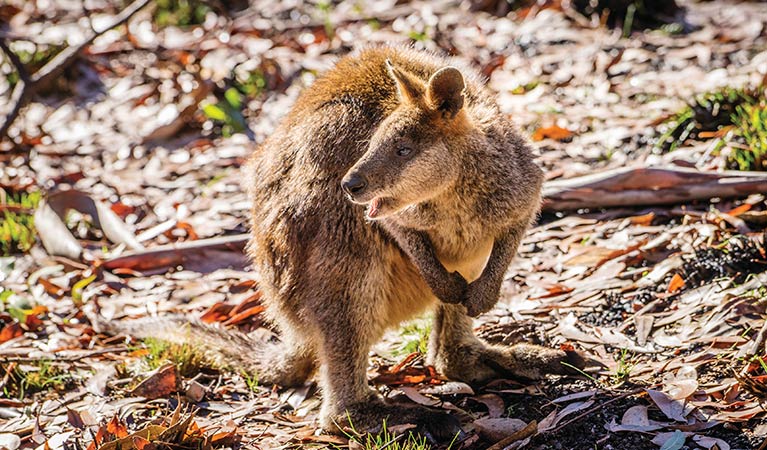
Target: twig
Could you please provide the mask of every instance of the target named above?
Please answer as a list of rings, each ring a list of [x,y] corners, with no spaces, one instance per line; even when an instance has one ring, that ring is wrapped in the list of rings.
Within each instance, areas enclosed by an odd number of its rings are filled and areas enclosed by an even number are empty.
[[[536,421],[532,421],[522,429],[496,443],[492,446],[487,449],[490,450],[501,450],[514,443],[535,435],[537,434],[537,425],[538,425]]]
[[[15,362],[11,362],[6,369],[6,372],[3,378],[0,382],[0,390],[3,390],[4,388],[7,384],[10,378],[10,377],[17,365],[17,363]]]
[[[30,78],[25,66],[14,52],[10,50],[4,39],[0,37],[0,47],[7,56],[19,76],[19,78],[11,94],[10,102],[13,106],[7,116],[4,122],[0,128],[0,139],[5,137],[8,129],[19,113],[22,107],[26,102],[31,93],[31,83]]]
[[[49,358],[43,357],[10,357],[4,358],[4,361],[19,363],[33,363],[42,361],[53,362],[75,362],[87,358],[101,355],[109,353],[123,353],[131,350],[130,348],[123,346],[117,347],[110,347],[92,351],[84,354]]]
[[[34,214],[34,209],[28,208],[18,205],[12,205],[4,204],[0,203],[0,212],[8,211],[8,212],[20,214],[25,214],[30,215]]]
[[[43,86],[58,76],[75,61],[82,51],[87,47],[99,36],[107,31],[123,24],[144,7],[152,0],[136,0],[132,4],[115,16],[112,22],[98,32],[94,30],[88,38],[78,45],[68,47],[63,50],[37,71],[31,75],[28,74],[23,64],[15,53],[10,50],[4,39],[0,37],[0,48],[7,55],[18,74],[20,79],[16,85],[11,96],[10,102],[13,106],[0,127],[0,139],[6,138],[8,130],[18,116],[21,109],[32,96]]]
[[[0,38],[0,49],[6,54],[14,68],[17,72],[21,81],[28,83],[30,81],[28,71],[27,73],[26,67],[17,55],[12,51],[10,49],[3,38]]]

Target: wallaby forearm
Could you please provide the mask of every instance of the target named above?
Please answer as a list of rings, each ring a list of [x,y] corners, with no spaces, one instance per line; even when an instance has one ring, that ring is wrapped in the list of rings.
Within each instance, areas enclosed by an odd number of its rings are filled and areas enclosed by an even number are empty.
[[[390,223],[384,223],[384,227],[395,240],[417,268],[431,290],[444,303],[460,303],[464,300],[467,287],[467,282],[459,272],[448,272],[437,256],[428,235],[424,232],[406,228]]]

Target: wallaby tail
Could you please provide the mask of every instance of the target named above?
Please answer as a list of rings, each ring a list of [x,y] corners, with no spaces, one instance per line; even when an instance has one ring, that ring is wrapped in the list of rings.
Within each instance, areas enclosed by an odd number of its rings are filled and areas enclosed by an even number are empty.
[[[187,344],[202,353],[206,360],[218,367],[255,374],[260,373],[264,362],[264,353],[267,348],[279,345],[278,343],[268,342],[268,338],[252,336],[233,329],[226,329],[219,326],[204,323],[196,319],[180,315],[174,315],[127,320],[108,320],[92,309],[85,308],[86,315],[97,332],[113,335],[123,334],[138,339],[153,338],[181,345]]]

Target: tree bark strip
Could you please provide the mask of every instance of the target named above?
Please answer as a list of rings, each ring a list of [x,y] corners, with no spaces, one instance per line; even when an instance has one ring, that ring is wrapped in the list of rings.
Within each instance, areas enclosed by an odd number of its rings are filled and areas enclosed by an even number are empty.
[[[543,193],[543,211],[558,211],[588,208],[603,208],[625,206],[667,205],[718,198],[744,197],[751,194],[767,192],[767,172],[742,172],[738,171],[704,172],[692,169],[671,167],[641,167],[637,168],[621,168],[564,180],[556,180],[544,184]]]

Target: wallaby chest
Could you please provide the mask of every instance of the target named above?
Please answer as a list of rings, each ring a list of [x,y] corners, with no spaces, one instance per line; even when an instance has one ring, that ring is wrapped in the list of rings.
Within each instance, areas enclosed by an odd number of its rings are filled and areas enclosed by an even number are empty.
[[[455,234],[439,230],[429,233],[438,258],[448,271],[452,272],[457,271],[469,282],[476,280],[482,273],[492,252],[494,241],[492,237],[479,235],[463,239]]]
[[[494,238],[488,231],[486,224],[470,211],[465,210],[466,203],[460,204],[442,205],[427,203],[407,208],[398,215],[397,220],[401,225],[425,231],[429,236],[438,258],[449,272],[457,271],[469,282],[473,281],[479,277],[486,265],[493,248]]]

